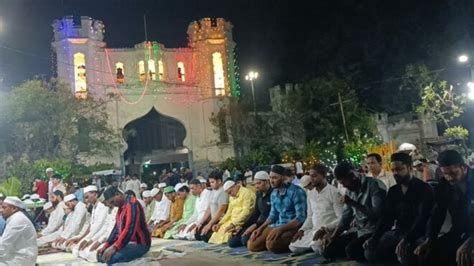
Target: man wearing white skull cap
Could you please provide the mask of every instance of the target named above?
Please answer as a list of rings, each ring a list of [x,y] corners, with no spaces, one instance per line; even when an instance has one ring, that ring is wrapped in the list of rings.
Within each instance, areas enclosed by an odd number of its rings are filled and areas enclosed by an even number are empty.
[[[69,215],[70,223],[65,226],[63,231],[59,237],[52,243],[52,247],[61,249],[65,249],[67,241],[74,238],[80,234],[84,224],[87,219],[87,212],[86,205],[82,202],[78,201],[74,194],[70,194],[64,197],[64,201],[65,205],[72,211]]]
[[[6,225],[5,230],[0,240],[0,265],[35,265],[38,251],[36,237],[36,231],[31,221],[25,215],[22,211],[24,209],[24,205],[18,197],[8,197],[2,202],[3,215],[6,220]]]
[[[72,252],[76,257],[80,256],[81,251],[83,251],[93,243],[92,238],[99,232],[106,222],[108,216],[109,208],[105,206],[102,202],[98,201],[98,190],[96,186],[91,185],[84,188],[84,193],[85,199],[87,204],[93,206],[90,222],[86,231],[83,235],[72,239],[66,242],[67,247],[72,245]]]

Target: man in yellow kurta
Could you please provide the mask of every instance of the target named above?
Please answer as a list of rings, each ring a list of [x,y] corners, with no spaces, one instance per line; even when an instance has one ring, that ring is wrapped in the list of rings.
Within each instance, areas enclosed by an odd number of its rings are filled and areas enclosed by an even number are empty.
[[[180,198],[177,197],[175,190],[173,186],[169,186],[164,189],[165,196],[172,202],[170,210],[170,215],[167,221],[164,221],[163,225],[156,228],[152,235],[153,237],[157,237],[162,238],[168,229],[170,229],[176,222],[180,220],[183,214],[183,212],[184,200]]]
[[[227,243],[234,233],[238,232],[246,221],[251,215],[255,207],[256,201],[256,194],[249,189],[242,186],[229,179],[224,185],[224,191],[230,195],[229,205],[226,213],[219,223],[213,226],[212,229],[214,231],[208,243],[217,244],[223,244]]]
[[[165,234],[163,238],[170,239],[182,229],[184,229],[189,218],[193,215],[195,207],[196,197],[189,193],[190,190],[187,184],[183,183],[179,183],[175,188],[177,192],[179,198],[183,199],[184,203],[183,214],[180,220],[177,221]]]

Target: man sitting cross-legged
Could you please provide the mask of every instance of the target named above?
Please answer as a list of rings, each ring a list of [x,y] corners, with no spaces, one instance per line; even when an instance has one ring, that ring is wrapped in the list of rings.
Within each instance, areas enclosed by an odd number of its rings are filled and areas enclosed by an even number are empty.
[[[109,187],[104,192],[104,203],[108,206],[113,206],[118,208],[115,226],[104,246],[97,253],[99,262],[111,264],[122,262],[128,262],[140,257],[147,253],[151,244],[151,240],[145,219],[144,211],[141,205],[138,201],[136,197],[131,194],[124,194],[115,187]]]
[[[337,188],[329,184],[326,179],[327,168],[320,164],[311,167],[309,174],[310,173],[312,189],[308,191],[307,195],[308,209],[306,221],[294,237],[292,242],[289,247],[293,253],[302,253],[311,250],[320,254],[322,250],[321,245],[321,241],[326,234],[333,231],[339,222],[341,215],[342,215],[343,205],[340,201],[341,193]]]
[[[290,183],[285,183],[284,177],[286,168],[276,165],[271,168],[270,178],[273,189],[271,196],[271,210],[267,220],[253,232],[247,244],[248,249],[255,252],[259,251],[268,250],[275,253],[288,252],[288,247],[297,231],[299,227],[303,224],[306,219],[307,211],[307,201],[305,191],[300,187]]]
[[[270,179],[269,174],[265,171],[260,171],[255,174],[254,179],[255,186],[257,190],[256,195],[256,205],[254,210],[251,216],[247,221],[242,227],[243,228],[229,240],[229,246],[235,248],[235,247],[246,246],[251,234],[254,231],[266,221],[270,212],[271,206],[271,198],[272,188],[270,184]]]
[[[178,229],[178,233],[172,237],[176,239],[180,239],[195,240],[195,235],[197,224],[201,221],[204,216],[209,205],[209,202],[211,191],[207,189],[201,180],[194,179],[190,181],[190,191],[196,198],[194,210],[192,216],[188,219],[186,223],[182,224]]]
[[[227,180],[224,184],[224,191],[230,196],[229,205],[225,215],[218,223],[214,225],[212,229],[214,232],[209,240],[209,243],[216,244],[227,244],[232,235],[240,230],[242,226],[252,213],[255,207],[255,202],[256,196],[253,191],[231,180]]]

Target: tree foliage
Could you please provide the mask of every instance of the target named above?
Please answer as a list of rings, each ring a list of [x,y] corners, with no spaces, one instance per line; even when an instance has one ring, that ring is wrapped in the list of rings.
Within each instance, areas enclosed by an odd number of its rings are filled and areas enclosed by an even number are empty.
[[[71,92],[68,86],[53,79],[51,81],[31,80],[24,83],[4,94],[0,113],[0,145],[3,156],[8,155],[14,160],[20,160],[33,161],[45,158],[49,159],[62,158],[72,161],[76,160],[79,153],[86,156],[97,155],[109,155],[119,145],[117,136],[108,124],[104,101],[84,100],[77,100]]]

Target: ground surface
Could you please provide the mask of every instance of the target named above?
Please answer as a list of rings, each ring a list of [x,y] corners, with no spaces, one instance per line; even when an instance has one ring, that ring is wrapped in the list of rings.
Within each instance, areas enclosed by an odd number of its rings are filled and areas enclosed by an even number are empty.
[[[311,253],[299,256],[293,257],[288,254],[273,254],[269,252],[252,253],[245,248],[240,248],[232,249],[222,245],[211,245],[200,242],[196,242],[172,240],[153,239],[150,251],[147,256],[132,263],[128,263],[125,265],[161,265],[166,266],[195,265],[227,265],[258,265],[271,264],[304,265],[313,265],[321,263],[323,259]],[[37,262],[40,265],[101,265],[97,263],[89,263],[81,259],[76,258],[70,253],[58,252],[39,256]],[[341,261],[324,265],[348,266],[357,265],[355,262],[345,262]]]

